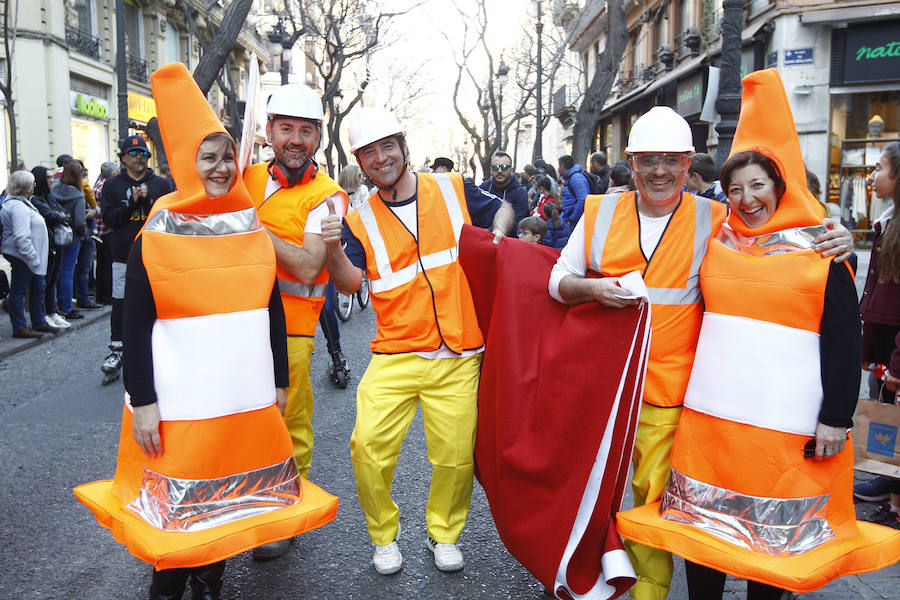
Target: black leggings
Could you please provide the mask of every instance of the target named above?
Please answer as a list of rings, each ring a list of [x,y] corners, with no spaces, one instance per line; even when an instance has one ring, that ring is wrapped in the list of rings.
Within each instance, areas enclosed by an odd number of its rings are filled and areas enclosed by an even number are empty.
[[[685,560],[685,569],[688,586],[689,600],[721,600],[723,595],[726,577],[725,573]],[[759,582],[748,580],[747,600],[783,600],[789,598],[789,594],[784,590]]]

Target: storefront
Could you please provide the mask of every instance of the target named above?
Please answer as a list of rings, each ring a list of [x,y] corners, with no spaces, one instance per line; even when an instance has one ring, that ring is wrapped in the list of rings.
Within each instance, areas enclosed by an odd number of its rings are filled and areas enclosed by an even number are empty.
[[[109,101],[110,88],[92,81],[73,76],[70,79],[70,95],[72,155],[83,162],[88,171],[88,177],[92,182],[99,174],[102,163],[110,160],[114,155],[110,148],[109,133],[110,112]]]
[[[157,153],[155,147],[146,130],[147,123],[156,116],[156,108],[155,103],[152,97],[129,91],[127,94],[127,100],[129,124],[129,130],[128,135],[139,135],[145,139],[152,156],[148,164],[155,170],[158,170]]]
[[[874,194],[866,184],[866,178],[886,144],[900,141],[900,19],[884,21],[850,24],[846,28],[832,29],[832,58],[830,78],[830,116],[828,201],[839,204],[843,223],[864,237],[874,222],[888,205]]]

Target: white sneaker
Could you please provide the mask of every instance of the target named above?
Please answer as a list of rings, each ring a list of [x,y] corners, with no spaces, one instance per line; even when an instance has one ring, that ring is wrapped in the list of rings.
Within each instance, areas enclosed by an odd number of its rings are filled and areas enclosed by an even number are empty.
[[[50,325],[56,327],[65,329],[70,327],[72,325],[67,320],[57,313],[53,313],[49,315],[46,315],[46,319]]]
[[[381,575],[390,575],[396,573],[401,570],[403,558],[396,541],[394,541],[384,547],[376,544],[372,559],[377,573]]]
[[[464,565],[464,560],[457,544],[450,544],[438,543],[428,535],[426,543],[428,547],[434,554],[435,565],[438,570],[449,572],[457,571],[463,569]]]

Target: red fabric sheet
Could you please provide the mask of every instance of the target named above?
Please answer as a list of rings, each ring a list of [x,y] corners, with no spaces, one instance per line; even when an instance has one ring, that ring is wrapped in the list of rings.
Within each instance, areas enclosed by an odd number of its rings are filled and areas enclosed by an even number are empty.
[[[607,309],[594,302],[570,307],[553,300],[546,289],[550,271],[559,254],[557,250],[508,238],[495,247],[489,232],[465,225],[460,240],[460,260],[468,279],[486,344],[479,394],[479,418],[475,452],[477,477],[485,489],[499,534],[512,555],[559,597],[616,598],[635,582],[629,569],[603,573],[600,557],[623,547],[612,520],[622,501],[639,408],[649,335],[647,303],[638,308]],[[613,422],[605,447],[600,447],[609,421]]]

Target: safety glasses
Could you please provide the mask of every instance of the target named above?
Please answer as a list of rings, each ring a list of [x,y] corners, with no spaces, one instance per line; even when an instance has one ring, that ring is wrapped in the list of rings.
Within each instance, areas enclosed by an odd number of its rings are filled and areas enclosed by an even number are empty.
[[[146,150],[132,149],[127,151],[127,154],[132,157],[138,157],[149,158],[152,154]]]
[[[688,158],[687,154],[674,153],[668,154],[642,154],[635,154],[632,159],[635,171],[642,173],[649,173],[655,171],[660,165],[666,172],[673,173],[683,170],[686,166]]]
[[[505,165],[491,165],[491,170],[495,172],[501,171],[504,172],[508,171],[511,167],[511,165],[507,164],[503,164]]]

